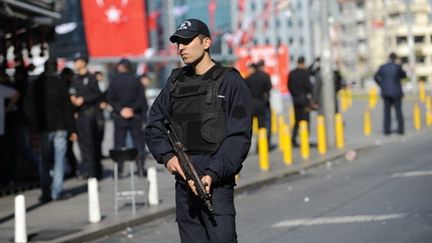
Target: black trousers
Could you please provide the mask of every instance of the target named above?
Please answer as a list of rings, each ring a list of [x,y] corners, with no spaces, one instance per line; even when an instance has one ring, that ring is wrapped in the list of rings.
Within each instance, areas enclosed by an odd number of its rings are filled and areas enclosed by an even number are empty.
[[[176,181],[176,219],[179,231],[180,237],[182,243],[236,243],[237,241],[235,218],[235,214],[217,214],[210,216],[203,204],[202,200],[193,194],[184,181]],[[213,201],[214,204],[217,203]]]
[[[308,129],[309,131],[310,121],[310,114],[306,107],[302,106],[294,106],[295,119],[295,123],[293,128],[292,137],[292,142],[293,144],[297,144],[297,138],[299,126],[300,121],[304,120],[308,122]]]
[[[145,164],[145,139],[144,132],[142,128],[142,122],[131,123],[130,125],[119,124],[114,121],[114,128],[115,126],[114,135],[114,148],[122,148],[126,146],[127,131],[129,131],[131,135],[132,139],[133,145],[138,151],[138,156],[136,160],[137,168],[139,176],[146,176]],[[123,170],[123,161],[117,161],[119,166],[119,171],[122,172]]]
[[[383,97],[384,105],[384,117],[383,130],[384,134],[388,134],[391,133],[391,107],[393,106],[395,110],[396,114],[397,124],[398,125],[397,130],[398,133],[403,134],[404,132],[404,122],[402,110],[402,98],[400,97]]]
[[[78,141],[80,149],[81,154],[82,164],[86,167],[85,169],[86,171],[82,173],[84,176],[93,177],[100,179],[102,175],[102,168],[100,158],[98,154],[99,149],[101,149],[96,146],[100,146],[98,142],[97,126],[96,117],[94,114],[89,114],[82,111],[76,121],[76,125],[78,136]]]

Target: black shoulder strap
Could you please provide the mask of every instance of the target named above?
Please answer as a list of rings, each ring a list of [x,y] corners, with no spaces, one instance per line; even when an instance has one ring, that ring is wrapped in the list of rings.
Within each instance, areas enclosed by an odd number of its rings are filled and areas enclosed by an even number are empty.
[[[182,68],[176,68],[174,69],[173,69],[170,75],[169,79],[171,83],[170,92],[173,92],[176,87],[178,82],[180,81],[184,81],[184,69]]]
[[[210,105],[212,102],[213,97],[216,97],[217,95],[218,90],[222,81],[225,77],[227,73],[232,69],[228,67],[219,66],[213,73],[211,79],[209,83],[208,90],[207,89],[206,103]]]

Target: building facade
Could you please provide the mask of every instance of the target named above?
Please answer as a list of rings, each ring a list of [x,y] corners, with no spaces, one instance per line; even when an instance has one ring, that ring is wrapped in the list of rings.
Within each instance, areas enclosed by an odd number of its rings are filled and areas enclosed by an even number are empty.
[[[339,2],[341,10],[341,17],[338,21],[341,23],[342,55],[342,64],[344,72],[350,79],[357,80],[361,82],[368,78],[370,79],[379,66],[387,61],[388,55],[392,52],[396,53],[399,57],[404,67],[416,81],[422,80],[430,83],[432,79],[432,34],[432,27],[431,0],[345,0]],[[412,36],[412,44],[410,41]]]

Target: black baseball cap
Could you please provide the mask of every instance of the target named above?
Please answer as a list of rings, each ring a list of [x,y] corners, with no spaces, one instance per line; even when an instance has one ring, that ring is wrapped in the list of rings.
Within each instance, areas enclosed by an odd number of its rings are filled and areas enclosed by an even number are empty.
[[[87,63],[89,62],[89,59],[87,55],[83,53],[76,53],[74,57],[74,62],[78,60],[82,60]]]
[[[206,24],[200,20],[198,19],[186,19],[178,26],[176,31],[172,36],[171,34],[170,40],[172,43],[176,43],[179,38],[186,39],[191,39],[195,37],[200,34],[201,34],[207,37],[210,37],[210,32]]]

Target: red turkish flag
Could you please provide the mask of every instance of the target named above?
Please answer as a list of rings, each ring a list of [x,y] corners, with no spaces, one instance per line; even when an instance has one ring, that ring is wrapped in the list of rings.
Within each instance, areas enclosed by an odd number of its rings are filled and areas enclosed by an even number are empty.
[[[145,0],[81,0],[85,32],[88,50],[91,57],[126,56],[142,55],[148,47],[148,33],[146,21],[145,4]]]

